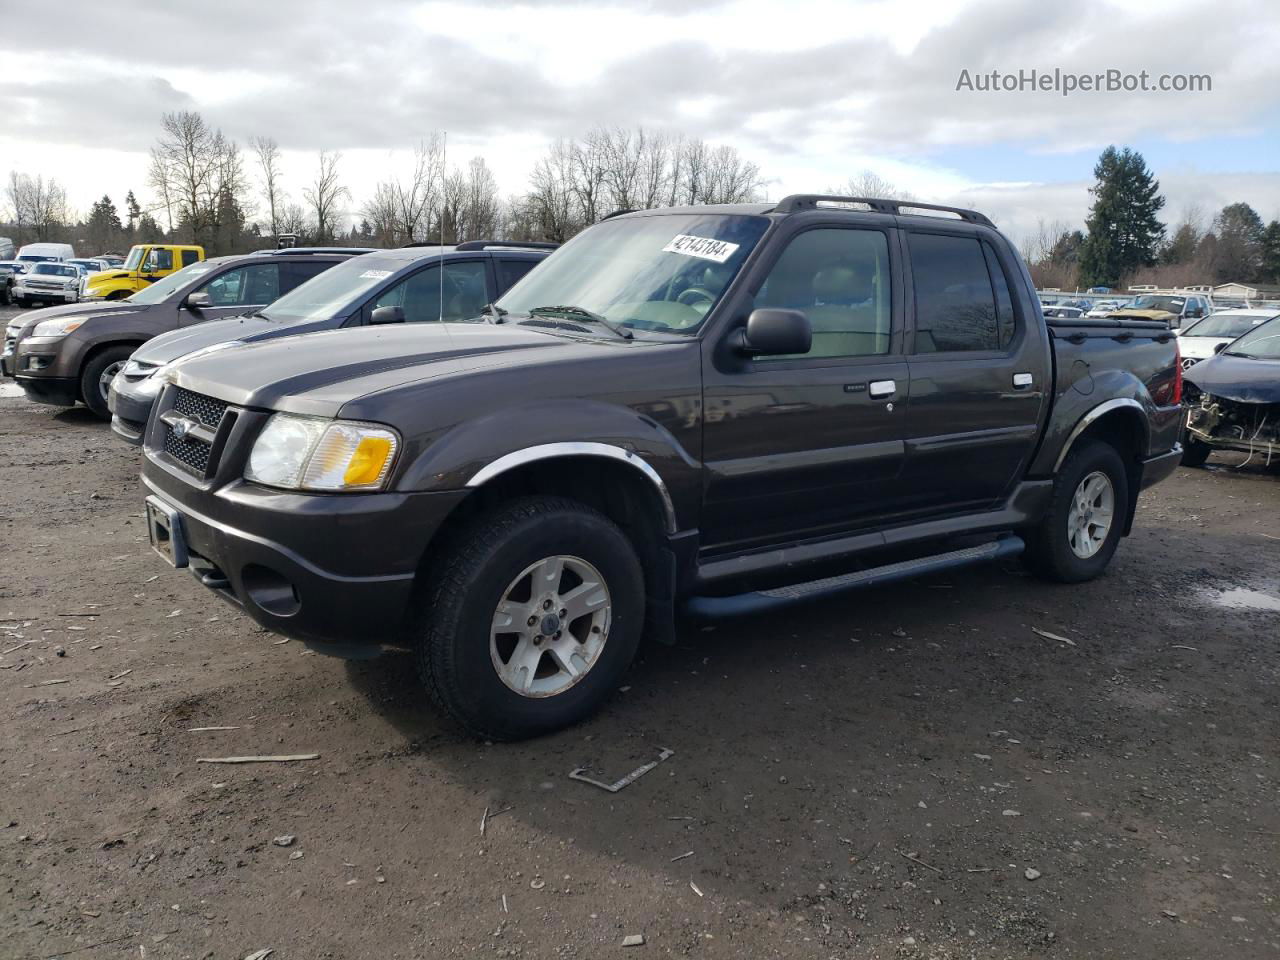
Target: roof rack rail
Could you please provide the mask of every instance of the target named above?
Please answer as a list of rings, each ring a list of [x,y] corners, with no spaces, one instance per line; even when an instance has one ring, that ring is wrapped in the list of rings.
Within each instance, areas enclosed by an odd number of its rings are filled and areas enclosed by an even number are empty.
[[[600,222],[630,213],[636,212],[636,210],[631,208],[619,208],[607,214],[600,218]]]
[[[817,208],[822,203],[863,203],[873,212],[895,215],[911,215],[910,210],[927,210],[956,214],[961,220],[994,228],[994,224],[986,215],[970,209],[906,200],[825,195],[798,194],[785,197],[775,207],[773,212],[788,214]]]
[[[554,242],[483,240],[471,240],[457,244],[455,249],[459,251],[471,251],[487,249],[492,247],[505,248],[545,250],[555,250],[561,245]]]
[[[381,248],[365,247],[315,246],[309,247],[286,247],[262,249],[252,252],[258,255],[269,256],[280,256],[298,254],[338,254],[361,255],[379,250]]]

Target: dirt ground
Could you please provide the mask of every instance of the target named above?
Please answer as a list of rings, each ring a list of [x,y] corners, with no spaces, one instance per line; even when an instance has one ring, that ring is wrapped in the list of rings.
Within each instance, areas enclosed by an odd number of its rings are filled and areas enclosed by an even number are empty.
[[[0,395],[0,720],[0,957],[241,958],[270,947],[273,960],[470,957],[941,958],[1244,958],[1280,956],[1280,475],[1218,458],[1145,494],[1136,528],[1103,580],[1070,589],[1029,579],[1016,562],[882,588],[754,620],[685,628],[677,647],[649,650],[601,716],[563,734],[515,746],[474,743],[445,724],[424,704],[405,656],[348,665],[271,636],[152,554],[146,543],[136,456],[82,409],[61,412]],[[578,766],[613,781],[664,749],[675,755],[615,796],[567,777]],[[236,766],[197,763],[197,758],[314,752],[318,760]]]

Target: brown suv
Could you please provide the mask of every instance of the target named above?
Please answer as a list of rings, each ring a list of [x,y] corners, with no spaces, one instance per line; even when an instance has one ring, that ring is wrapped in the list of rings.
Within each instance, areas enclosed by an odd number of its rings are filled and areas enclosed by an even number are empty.
[[[14,377],[30,399],[64,407],[81,401],[103,420],[110,418],[106,397],[113,377],[137,347],[160,333],[213,319],[252,312],[337,264],[369,250],[360,248],[298,248],[203,260],[177,271],[123,300],[90,302],[37,311],[11,336],[5,336],[3,372]]]

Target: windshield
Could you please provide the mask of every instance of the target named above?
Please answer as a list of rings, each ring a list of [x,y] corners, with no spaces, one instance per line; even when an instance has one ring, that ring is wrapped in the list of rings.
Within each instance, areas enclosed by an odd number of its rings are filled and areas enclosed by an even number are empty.
[[[32,268],[31,273],[41,275],[52,275],[68,277],[75,277],[79,276],[77,267],[60,263],[40,262]]]
[[[1223,352],[1228,355],[1270,360],[1280,360],[1280,321],[1273,319],[1256,327],[1235,341]]]
[[[344,314],[353,302],[398,271],[418,261],[399,259],[378,259],[371,253],[337,264],[305,282],[272,303],[259,314],[270,320],[288,324],[313,320],[324,320]]]
[[[128,270],[136,270],[141,261],[146,248],[139,246],[134,246],[130,251],[124,263],[122,268]]]
[[[1222,312],[1205,318],[1183,333],[1183,336],[1193,337],[1236,338],[1272,318],[1267,316]]]
[[[694,334],[769,226],[768,219],[755,215],[673,214],[604,221],[579,234],[508,291],[497,305],[511,314],[526,315],[540,307],[570,306],[588,311],[624,328]],[[536,323],[577,325],[577,319],[566,313],[560,321],[539,318]]]
[[[126,298],[131,303],[150,305],[162,302],[177,290],[202,275],[209,272],[211,268],[206,262],[199,262],[174,272]]]
[[[52,262],[59,258],[52,256],[46,256],[30,254],[19,255],[18,259],[20,262],[31,263]]]
[[[1151,310],[1159,310],[1179,314],[1186,302],[1184,297],[1149,295],[1144,295],[1136,298],[1129,306],[1134,309]]]

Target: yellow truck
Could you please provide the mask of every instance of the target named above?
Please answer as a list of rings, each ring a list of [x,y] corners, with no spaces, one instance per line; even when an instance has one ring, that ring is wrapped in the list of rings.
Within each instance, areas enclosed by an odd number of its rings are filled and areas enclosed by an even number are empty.
[[[157,280],[187,266],[205,259],[204,248],[194,245],[166,244],[139,244],[133,246],[121,268],[92,273],[83,280],[79,299],[118,300],[146,287]]]

